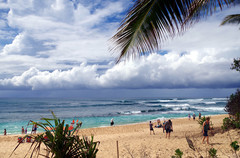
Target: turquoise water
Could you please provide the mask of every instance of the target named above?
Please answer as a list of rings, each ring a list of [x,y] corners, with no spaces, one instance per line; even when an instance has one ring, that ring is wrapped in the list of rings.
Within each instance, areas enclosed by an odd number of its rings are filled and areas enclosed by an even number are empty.
[[[29,133],[31,130],[31,125],[27,126],[29,120],[38,121],[43,117],[52,118],[50,110],[54,111],[55,115],[62,120],[63,118],[69,125],[74,118],[75,122],[77,119],[83,123],[82,128],[100,127],[109,126],[111,118],[114,118],[115,125],[119,125],[143,122],[160,118],[161,119],[174,118],[187,117],[187,115],[195,113],[196,115],[200,112],[204,115],[208,115],[225,114],[224,108],[227,102],[227,98],[197,98],[193,99],[187,98],[173,98],[159,99],[155,98],[151,99],[107,100],[89,100],[67,99],[0,99],[0,133],[2,136],[5,128],[8,134],[17,134],[21,133],[21,127],[27,128]],[[39,128],[37,132],[41,131]]]

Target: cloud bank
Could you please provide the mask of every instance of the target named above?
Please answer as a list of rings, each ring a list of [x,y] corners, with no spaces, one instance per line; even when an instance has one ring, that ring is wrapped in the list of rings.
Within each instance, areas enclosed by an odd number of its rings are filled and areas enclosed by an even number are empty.
[[[41,71],[36,68],[31,68],[20,75],[12,78],[0,80],[0,85],[1,89],[28,89],[37,90],[72,89],[80,89],[123,88],[129,89],[154,88],[232,88],[240,86],[239,79],[240,81],[240,76],[237,72],[229,70],[229,66],[230,60],[213,58],[209,56],[202,57],[198,52],[192,52],[181,56],[176,53],[172,53],[164,55],[154,54],[126,63],[123,62],[108,69],[101,75],[98,71],[100,67],[97,65],[92,65],[82,64],[79,66],[65,71],[55,70],[53,72],[45,71]]]
[[[114,55],[109,52],[109,45],[108,41],[116,30],[128,6],[131,2],[127,0],[116,1],[110,0],[73,1],[61,0],[37,1],[32,0],[22,1],[10,0],[6,2],[0,2],[2,16],[0,20],[0,34],[5,38],[0,38],[1,42],[0,57],[0,90],[70,90],[103,89],[167,89],[190,88],[235,88],[240,86],[240,74],[230,69],[230,65],[233,59],[239,57],[240,48],[239,27],[230,25],[221,27],[219,25],[224,16],[230,14],[238,13],[240,7],[236,7],[217,13],[206,20],[195,25],[181,36],[179,36],[163,44],[161,51],[147,56],[142,56],[137,59],[124,61],[117,65],[114,65]]]

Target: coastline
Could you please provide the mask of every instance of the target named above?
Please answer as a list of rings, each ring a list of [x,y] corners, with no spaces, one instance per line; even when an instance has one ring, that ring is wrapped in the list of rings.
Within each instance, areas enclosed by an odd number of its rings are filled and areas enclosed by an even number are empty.
[[[154,128],[156,135],[149,135],[149,126],[148,122],[136,123],[135,124],[119,125],[111,127],[100,127],[94,128],[80,129],[78,134],[80,135],[89,136],[94,135],[94,141],[100,141],[99,151],[97,157],[103,158],[106,157],[115,158],[117,153],[116,144],[118,140],[120,157],[130,157],[131,154],[135,157],[141,157],[141,154],[145,154],[151,157],[169,157],[173,155],[178,148],[183,151],[184,157],[190,156],[195,157],[199,157],[200,152],[205,158],[206,150],[212,147],[218,150],[218,157],[225,157],[232,154],[230,144],[229,136],[227,136],[228,132],[226,133],[221,133],[221,127],[223,118],[227,117],[229,115],[225,114],[223,115],[211,115],[211,121],[213,122],[215,135],[210,137],[210,145],[205,144],[201,144],[202,137],[200,125],[196,121],[190,120],[190,121],[186,118],[180,118],[172,119],[173,125],[173,132],[170,139],[165,138],[165,133],[162,132],[162,128]],[[21,135],[16,135],[0,136],[0,155],[9,156],[17,144],[17,137]],[[23,143],[16,151],[14,157],[18,158],[24,157],[29,148],[31,144],[29,143]],[[194,141],[195,146],[199,151],[199,153],[189,148],[186,140],[185,136],[187,136]],[[236,130],[232,130],[228,133],[231,135],[231,139],[236,140],[240,140],[240,132]]]

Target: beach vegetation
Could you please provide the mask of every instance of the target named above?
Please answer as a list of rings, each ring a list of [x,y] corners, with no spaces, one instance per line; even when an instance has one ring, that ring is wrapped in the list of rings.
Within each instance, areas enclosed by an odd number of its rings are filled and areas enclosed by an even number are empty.
[[[237,141],[235,141],[230,144],[230,145],[234,151],[234,152],[236,156],[237,158],[238,156],[237,155],[237,151],[239,151],[239,146]]]
[[[208,152],[211,158],[217,158],[217,150],[215,148],[211,148],[211,150],[210,148]]]
[[[224,110],[227,112],[228,112],[228,114],[233,116],[237,114],[238,113],[240,113],[240,91],[238,88],[236,92],[234,93],[236,94],[231,94],[229,98],[228,99],[227,103]]]
[[[236,58],[236,60],[234,57],[233,62],[231,65],[231,69],[234,70],[239,71],[240,73],[240,58]],[[239,19],[240,19],[240,18],[239,17]]]
[[[206,121],[206,117],[205,116],[201,117],[198,121],[197,119],[198,124],[202,127],[204,122]]]
[[[120,53],[117,60],[118,63],[123,57],[131,57],[140,56],[154,52],[158,51],[161,47],[162,43],[168,39],[181,34],[191,26],[202,18],[206,17],[216,12],[225,8],[239,4],[237,0],[232,0],[228,1],[224,0],[201,0],[203,1],[195,0],[136,0],[133,5],[129,10],[125,18],[121,23],[116,34],[112,37],[113,45],[112,50]],[[240,24],[240,14],[234,14],[226,17],[220,25],[231,24]]]
[[[239,151],[239,146],[237,141],[235,141],[230,144],[230,145],[234,151]]]
[[[182,158],[183,154],[183,153],[180,149],[176,149],[175,151],[175,155],[171,157],[174,158]]]
[[[83,137],[75,134],[76,132],[80,127],[82,123],[81,122],[72,130],[70,130],[69,125],[57,118],[53,112],[52,113],[53,118],[42,118],[43,122],[34,122],[33,120],[32,124],[34,124],[46,131],[42,133],[37,135],[26,135],[26,136],[22,138],[25,139],[30,136],[32,139],[32,144],[30,147],[29,151],[31,151],[31,153],[30,157],[36,156],[37,158],[40,154],[41,155],[47,158],[49,157],[60,158],[70,157],[89,158],[95,158],[98,151],[98,147],[100,142],[94,142],[93,139],[93,135],[89,140],[87,137]],[[44,155],[40,152],[40,148],[44,143],[47,153],[48,154]],[[12,155],[17,148],[18,148],[21,143],[19,143],[13,151],[11,155]],[[26,157],[28,153],[27,152]]]

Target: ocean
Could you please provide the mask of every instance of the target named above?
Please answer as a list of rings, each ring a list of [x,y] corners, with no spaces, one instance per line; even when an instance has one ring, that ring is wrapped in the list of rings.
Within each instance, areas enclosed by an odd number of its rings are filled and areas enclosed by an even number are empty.
[[[8,134],[20,134],[22,126],[27,127],[28,131],[31,131],[32,126],[27,126],[29,120],[41,121],[41,117],[52,118],[51,111],[53,111],[57,117],[69,124],[74,120],[82,121],[82,128],[102,127],[110,125],[110,121],[113,117],[115,125],[131,124],[134,123],[145,122],[151,120],[161,119],[162,120],[170,118],[182,118],[194,113],[198,116],[199,111],[202,115],[210,115],[225,114],[224,108],[227,102],[227,98],[170,98],[160,99],[156,98],[152,99],[128,99],[124,100],[120,99],[92,100],[68,99],[18,99],[2,98],[0,101],[0,135],[2,135],[5,128]]]

